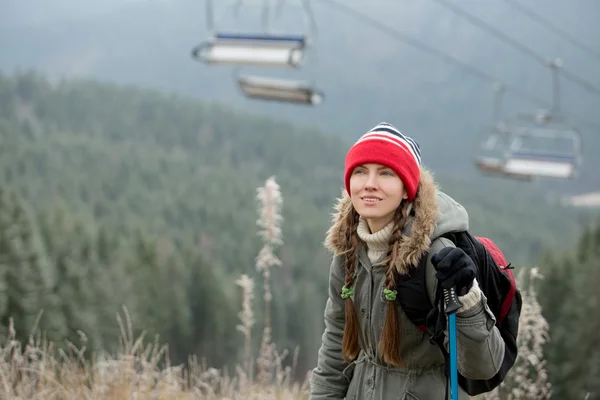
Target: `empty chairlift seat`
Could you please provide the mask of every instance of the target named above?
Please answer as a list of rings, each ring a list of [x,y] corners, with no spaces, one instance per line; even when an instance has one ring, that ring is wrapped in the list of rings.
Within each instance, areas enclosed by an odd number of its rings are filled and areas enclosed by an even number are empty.
[[[195,47],[192,51],[192,56],[199,61],[209,64],[220,64],[277,67],[287,67],[296,68],[300,66],[304,58],[305,50],[307,46],[307,37],[300,35],[249,34],[229,33],[219,33],[209,40]]]
[[[489,157],[477,157],[475,161],[477,168],[483,173],[487,175],[498,176],[504,177],[516,180],[530,181],[533,178],[531,174],[524,173],[524,171],[520,171],[519,173],[511,172],[506,169],[504,161],[500,159]]]
[[[296,103],[300,104],[315,105],[321,103],[324,98],[323,93],[315,88],[309,83],[305,81],[301,81],[257,76],[239,76],[238,81],[239,87],[247,97],[275,101]]]
[[[521,152],[514,152],[506,162],[504,166],[504,171],[511,174],[524,175],[532,175],[540,177],[544,177],[564,179],[572,178],[576,174],[575,157],[563,155],[540,154]]]

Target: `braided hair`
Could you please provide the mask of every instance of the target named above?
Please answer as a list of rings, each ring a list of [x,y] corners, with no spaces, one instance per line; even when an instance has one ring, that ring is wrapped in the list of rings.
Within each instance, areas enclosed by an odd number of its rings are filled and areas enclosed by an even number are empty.
[[[389,240],[388,251],[386,257],[386,265],[385,296],[388,301],[388,305],[383,329],[379,345],[383,361],[391,365],[398,366],[404,366],[400,356],[400,320],[395,302],[396,296],[396,280],[398,276],[396,269],[397,258],[399,253],[399,248],[402,238],[402,232],[408,216],[408,209],[409,203],[404,199],[398,208],[394,216],[394,225]]]
[[[395,267],[402,238],[402,232],[408,216],[408,202],[404,199],[394,214],[394,226],[389,241],[388,251],[385,260],[387,265],[386,274],[386,296],[390,302],[388,307],[380,344],[380,347],[384,362],[397,366],[402,366],[399,349],[400,327],[400,322],[397,308],[394,302],[397,273]],[[346,217],[346,231],[344,232],[343,245],[345,257],[345,273],[344,288],[352,288],[359,244],[357,229],[359,222],[359,215],[353,207]],[[345,301],[345,325],[342,343],[342,353],[345,361],[350,362],[357,357],[360,350],[359,339],[360,325],[356,308],[351,296],[346,296]]]

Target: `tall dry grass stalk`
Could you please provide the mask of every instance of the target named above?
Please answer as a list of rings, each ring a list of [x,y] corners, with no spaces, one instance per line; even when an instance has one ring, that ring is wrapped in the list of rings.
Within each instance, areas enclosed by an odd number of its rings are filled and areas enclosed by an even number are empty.
[[[208,367],[205,361],[191,356],[187,365],[171,366],[168,357],[168,346],[160,345],[157,338],[151,343],[144,343],[144,334],[134,339],[131,320],[126,308],[123,308],[124,322],[121,315],[116,316],[121,329],[120,348],[117,354],[99,353],[86,358],[85,335],[80,333],[82,343],[80,347],[68,342],[65,350],[57,348],[54,344],[43,339],[40,334],[30,336],[26,344],[18,342],[11,319],[9,329],[9,335],[5,343],[0,343],[0,399],[65,400],[69,399],[96,400],[174,399],[233,400],[237,399],[252,400],[308,400],[308,383],[293,382],[293,367],[282,367],[282,357],[276,358],[276,378],[272,385],[266,388],[252,382],[242,367],[238,366],[234,374]]]
[[[254,295],[254,282],[248,275],[244,274],[236,281],[236,284],[242,288],[242,310],[238,313],[241,323],[235,327],[244,334],[244,369],[250,377],[253,375],[252,360],[252,344],[251,340],[252,336],[252,328],[255,323],[254,313],[252,307],[252,302]]]
[[[546,362],[543,358],[543,345],[549,341],[549,326],[542,313],[542,308],[537,299],[535,284],[538,279],[544,279],[537,268],[533,268],[529,271],[527,283],[524,274],[525,270],[521,270],[517,277],[517,282],[519,287],[527,285],[527,289],[522,291],[523,304],[519,322],[519,332],[517,340],[518,350],[518,356],[515,364],[503,383],[493,391],[480,397],[486,400],[526,400],[533,399],[538,400],[550,398],[552,392],[546,369]]]
[[[274,253],[274,247],[283,244],[281,225],[283,219],[281,214],[282,198],[279,186],[274,177],[270,177],[266,181],[264,186],[257,189],[257,197],[259,205],[259,218],[257,222],[259,229],[258,233],[264,243],[256,259],[256,267],[258,271],[262,272],[264,280],[264,316],[265,320],[261,347],[257,361],[258,373],[257,381],[266,386],[270,384],[273,376],[275,361],[275,348],[271,338],[271,321],[270,312],[272,296],[270,285],[270,268],[276,266],[280,266],[281,262]]]

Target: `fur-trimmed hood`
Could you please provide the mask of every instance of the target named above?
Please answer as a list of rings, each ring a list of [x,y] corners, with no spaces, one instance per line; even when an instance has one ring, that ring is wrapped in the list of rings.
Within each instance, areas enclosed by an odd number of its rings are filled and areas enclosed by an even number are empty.
[[[419,188],[409,217],[404,230],[397,260],[396,268],[400,274],[407,273],[411,267],[416,265],[424,253],[428,251],[432,241],[443,234],[454,231],[460,231],[468,229],[468,215],[466,210],[452,198],[439,190],[431,173],[421,166]],[[353,206],[350,198],[347,193],[343,190],[342,197],[338,199],[333,216],[333,223],[327,233],[325,246],[336,255],[343,252],[344,235],[348,213],[351,212]]]

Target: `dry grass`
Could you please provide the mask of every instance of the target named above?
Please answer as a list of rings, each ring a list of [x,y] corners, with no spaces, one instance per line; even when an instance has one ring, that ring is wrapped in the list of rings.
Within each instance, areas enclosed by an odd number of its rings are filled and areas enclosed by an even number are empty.
[[[89,361],[84,358],[86,336],[81,334],[82,346],[78,348],[69,342],[66,350],[58,349],[51,343],[32,335],[26,344],[16,340],[11,320],[9,338],[2,344],[0,362],[0,399],[42,399],[46,400],[81,399],[107,399],[111,400],[138,399],[232,399],[270,399],[293,400],[308,399],[308,380],[301,384],[293,381],[293,366],[283,367],[283,360],[288,353],[272,355],[278,361],[272,375],[271,384],[267,386],[259,385],[244,368],[238,367],[232,376],[223,371],[208,367],[196,358],[191,356],[187,365],[170,366],[167,346],[162,346],[157,342],[144,344],[144,335],[133,339],[131,322],[126,309],[124,309],[125,322],[117,315],[121,330],[120,349],[115,356],[104,353],[94,354]]]

